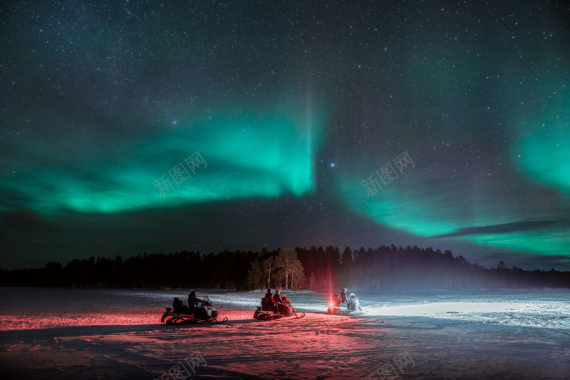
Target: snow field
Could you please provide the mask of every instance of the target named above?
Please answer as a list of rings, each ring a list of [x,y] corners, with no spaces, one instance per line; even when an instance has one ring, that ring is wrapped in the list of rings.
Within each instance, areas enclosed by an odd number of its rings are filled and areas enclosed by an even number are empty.
[[[542,379],[565,379],[570,375],[570,338],[567,326],[568,293],[551,294],[547,292],[484,294],[358,294],[366,313],[344,316],[326,315],[327,295],[311,292],[287,292],[298,311],[307,313],[306,318],[257,321],[251,317],[264,292],[231,292],[198,290],[198,296],[208,294],[221,316],[230,318],[226,324],[171,326],[160,324],[160,316],[175,296],[186,299],[189,290],[140,291],[38,289],[0,289],[2,331],[0,335],[0,378],[63,379],[79,378],[92,379],[109,378],[132,379],[157,378],[197,351],[208,363],[197,368],[191,378],[218,379],[330,379],[363,378],[394,369],[401,379],[481,379],[485,378]],[[413,361],[399,369],[395,360],[405,351]]]

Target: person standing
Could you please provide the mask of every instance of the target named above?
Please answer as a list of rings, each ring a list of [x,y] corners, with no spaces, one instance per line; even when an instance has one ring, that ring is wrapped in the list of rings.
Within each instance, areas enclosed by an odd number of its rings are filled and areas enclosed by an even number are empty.
[[[347,288],[343,288],[343,290],[341,292],[340,302],[343,303],[347,303]]]

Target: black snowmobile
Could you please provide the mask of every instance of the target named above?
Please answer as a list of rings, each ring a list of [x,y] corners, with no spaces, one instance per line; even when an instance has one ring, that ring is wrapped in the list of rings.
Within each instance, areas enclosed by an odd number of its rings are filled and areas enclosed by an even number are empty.
[[[260,307],[259,305],[254,313],[254,318],[260,320],[272,320],[279,319],[285,317],[294,317],[295,319],[299,319],[304,317],[306,313],[298,314],[297,315],[296,311],[291,302],[285,294],[282,299],[282,303],[277,305],[271,302],[266,298],[262,298]]]
[[[203,296],[202,307],[192,307],[185,306],[179,298],[174,298],[173,304],[173,308],[166,308],[166,310],[162,316],[161,322],[169,325],[180,324],[214,323],[224,323],[229,319],[226,317],[220,321],[217,320],[218,314],[217,310],[213,306],[212,302],[209,300],[208,296]]]

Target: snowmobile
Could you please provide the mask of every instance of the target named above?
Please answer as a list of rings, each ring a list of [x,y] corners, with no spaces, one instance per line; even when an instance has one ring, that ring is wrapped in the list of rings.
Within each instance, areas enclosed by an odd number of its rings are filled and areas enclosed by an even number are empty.
[[[254,318],[260,320],[272,320],[279,319],[285,317],[289,317],[293,316],[296,320],[304,317],[306,313],[298,314],[297,315],[296,311],[291,302],[285,294],[282,299],[281,305],[270,304],[266,298],[262,298],[261,302],[261,306],[257,307],[254,313]]]
[[[341,314],[346,313],[346,309],[345,308],[341,308],[341,304],[339,296],[336,294],[332,294],[331,299],[329,302],[328,313],[329,314]]]
[[[208,296],[204,296],[203,299],[202,307],[191,308],[184,305],[182,301],[178,298],[174,298],[173,304],[172,308],[168,307],[162,316],[161,322],[169,325],[184,324],[211,323],[224,323],[229,319],[226,317],[220,321],[217,320],[218,312],[214,307]]]
[[[359,301],[356,297],[354,293],[350,293],[349,300],[348,298],[347,304],[347,308],[348,312],[361,311],[362,311]]]
[[[339,296],[336,294],[332,294],[331,299],[329,302],[328,313],[331,314],[347,314],[356,311],[362,311],[360,304],[354,293],[350,293],[349,299],[347,300],[346,307],[341,306],[341,302]]]

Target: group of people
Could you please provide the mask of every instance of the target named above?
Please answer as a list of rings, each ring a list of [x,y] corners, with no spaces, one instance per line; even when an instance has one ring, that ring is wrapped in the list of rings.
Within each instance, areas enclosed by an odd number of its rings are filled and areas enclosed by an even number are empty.
[[[276,289],[273,295],[271,289],[268,289],[262,301],[262,310],[265,311],[274,311],[273,312],[288,316],[293,314],[294,310],[292,304],[287,295],[281,296],[281,289]],[[204,305],[204,300],[197,298],[195,290],[188,295],[188,306],[185,306],[179,298],[174,298],[173,307],[173,311],[176,313],[191,313],[200,315]],[[347,288],[343,288],[339,296],[333,293],[333,300],[334,306],[340,306],[340,304],[346,304],[348,310],[356,311],[361,310],[359,302],[354,293],[348,294]]]
[[[262,300],[262,311],[273,311],[288,316],[292,314],[294,310],[292,304],[287,295],[281,296],[281,290],[276,288],[275,293],[276,294],[272,294],[272,289],[267,289],[267,292]]]
[[[343,288],[340,294],[340,303],[346,303],[347,307],[347,310],[354,311],[358,311],[362,310],[358,300],[355,295],[354,293],[351,293],[347,296],[348,293],[347,288]]]

